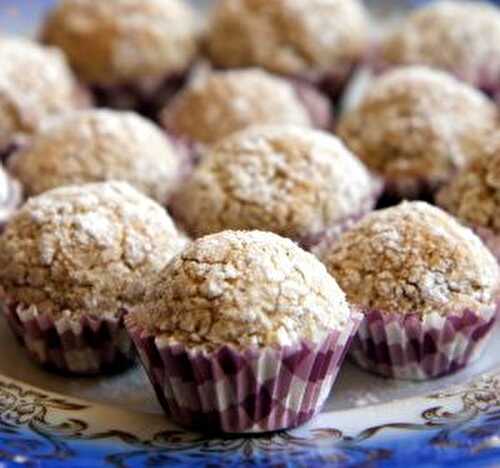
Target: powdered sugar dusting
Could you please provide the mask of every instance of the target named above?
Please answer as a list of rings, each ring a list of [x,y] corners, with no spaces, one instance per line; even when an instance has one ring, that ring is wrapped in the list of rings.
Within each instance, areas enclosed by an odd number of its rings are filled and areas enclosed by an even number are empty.
[[[416,66],[392,70],[376,80],[358,107],[343,116],[338,129],[339,135],[356,154],[371,168],[393,182],[407,181],[412,182],[425,181],[431,188],[447,180],[458,169],[462,167],[483,149],[496,126],[497,112],[494,105],[480,92],[444,73],[424,67]]]
[[[23,183],[29,195],[37,195],[47,190],[61,186],[110,180],[125,180],[144,193],[163,204],[176,187],[180,174],[181,159],[160,129],[145,119],[133,113],[104,110],[88,110],[69,114],[50,119],[43,128],[33,139],[29,146],[9,159],[9,169]]]
[[[236,68],[248,66],[259,66],[278,73],[310,75],[350,66],[362,57],[368,42],[368,27],[362,3],[356,0],[272,0],[224,0],[217,3],[207,42],[209,55],[215,63],[227,68]]]
[[[460,225],[451,217],[442,211],[422,202],[413,202],[370,214],[342,236],[339,242],[331,247],[330,251],[323,253],[323,258],[330,272],[338,281],[352,303],[384,312],[408,314],[413,313],[424,314],[436,312],[445,315],[448,311],[457,313],[469,306],[475,310],[494,301],[500,287],[500,273],[495,259],[474,233]]]
[[[58,50],[44,47],[23,38],[0,37],[0,93],[2,105],[0,107],[0,146],[4,147],[11,143],[16,134],[30,133],[39,127],[43,119],[51,115],[76,108],[78,104],[76,97],[76,84],[63,56]]]
[[[500,73],[500,13],[496,7],[485,2],[469,2],[441,1],[415,11],[407,20],[402,23],[400,28],[388,37],[382,46],[381,58],[388,64],[423,64],[446,70],[475,85],[490,89],[498,86]]]
[[[500,135],[497,131],[483,151],[448,184],[438,195],[437,199],[439,204],[466,223],[476,228],[483,228],[489,230],[494,234],[500,234],[500,208],[498,202],[500,195]]]
[[[12,219],[3,235],[0,245],[0,258],[4,267],[0,273],[0,282],[7,293],[15,300],[56,316],[68,310],[70,314],[118,314],[121,308],[143,298],[149,280],[157,274],[183,245],[184,241],[163,209],[153,201],[143,196],[126,184],[115,182],[99,184],[59,188],[30,199]]]
[[[351,314],[344,295],[319,261],[313,256],[305,252],[290,241],[269,233],[256,231],[246,232],[225,231],[199,240],[192,243],[168,265],[151,292],[151,303],[139,308],[126,319],[133,323],[152,331],[167,340],[211,349],[221,344],[230,344],[246,346],[290,345],[302,339],[318,342],[332,329],[342,329],[350,319]]]
[[[20,184],[15,180],[13,180],[0,166],[0,229],[2,228],[4,223],[7,222],[13,213],[22,202],[22,192]]]
[[[257,69],[205,72],[195,75],[192,80],[165,111],[163,117],[164,125],[173,133],[204,144],[212,144],[234,132],[255,124],[291,124],[310,126],[311,121],[307,110],[301,102],[294,88],[289,82]]]
[[[122,0],[118,1],[98,0],[63,0],[51,11],[44,28],[44,37],[48,42],[58,46],[65,51],[79,75],[87,81],[100,84],[121,83],[136,79],[149,78],[159,78],[185,70],[193,60],[198,50],[198,26],[195,14],[184,1],[172,0]],[[90,53],[92,60],[87,60]]]
[[[322,232],[349,217],[358,215],[370,209],[375,201],[376,184],[362,164],[334,137],[323,132],[294,126],[279,125],[275,126],[254,126],[223,140],[205,155],[204,160],[186,186],[175,198],[175,211],[190,232],[196,236],[212,233],[225,229],[259,229],[271,231],[298,240]]]
[[[0,167],[0,206],[6,203],[9,197],[10,193],[10,182],[6,172]]]

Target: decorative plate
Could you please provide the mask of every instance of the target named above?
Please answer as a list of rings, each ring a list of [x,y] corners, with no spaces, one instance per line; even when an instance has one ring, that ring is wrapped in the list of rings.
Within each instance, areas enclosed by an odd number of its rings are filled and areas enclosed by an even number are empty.
[[[307,425],[297,430],[249,437],[208,436],[186,431],[173,425],[163,416],[144,373],[139,367],[114,377],[70,379],[45,373],[28,360],[1,320],[0,329],[1,354],[0,359],[0,466],[114,466],[119,467],[208,465],[213,466],[267,465],[278,466],[295,465],[312,467],[325,465],[398,467],[406,465],[441,466],[452,464],[458,467],[500,466],[500,326],[482,358],[467,370],[446,378],[424,383],[397,382],[370,375],[346,364],[322,413]],[[53,0],[0,0],[0,30],[27,33],[34,31],[39,17]]]

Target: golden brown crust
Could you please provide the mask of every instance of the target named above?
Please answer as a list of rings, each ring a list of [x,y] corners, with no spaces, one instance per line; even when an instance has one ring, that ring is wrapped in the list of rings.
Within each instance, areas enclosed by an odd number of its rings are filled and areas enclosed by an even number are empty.
[[[0,247],[0,284],[7,296],[13,300],[35,308],[39,313],[48,313],[57,318],[62,315],[79,316],[83,315],[116,316],[122,308],[140,301],[144,296],[146,286],[164,267],[174,254],[181,249],[184,243],[171,220],[162,207],[133,189],[125,183],[112,182],[104,184],[93,184],[60,188],[31,199],[13,216],[1,238]]]
[[[490,84],[498,86],[500,73],[500,13],[498,8],[483,2],[467,2],[441,1],[417,10],[407,18],[395,32],[389,35],[381,45],[381,60],[387,65],[405,65],[420,64],[442,69],[457,75],[462,79],[475,85]]]
[[[150,302],[131,313],[127,318],[129,324],[154,333],[161,339],[210,349],[225,344],[240,346],[261,346],[293,344],[303,339],[318,341],[333,329],[341,329],[350,319],[350,311],[342,292],[323,266],[315,257],[299,248],[292,242],[270,233],[255,231],[240,232],[225,231],[193,242],[167,266],[153,290]]]
[[[174,198],[174,211],[188,231],[196,237],[228,229],[258,229],[273,232],[299,241],[306,237],[316,235],[351,217],[356,216],[372,208],[375,201],[375,183],[366,169],[343,145],[337,138],[324,132],[293,126],[278,125],[274,126],[253,126],[222,140],[206,153],[202,162],[186,185]]]
[[[368,41],[368,26],[362,4],[357,0],[222,0],[217,3],[207,41],[209,56],[216,65],[228,68],[235,68],[249,66],[259,66],[277,73],[291,75],[318,74],[348,67],[357,62],[365,52]]]
[[[375,81],[358,107],[344,115],[339,124],[338,133],[350,149],[362,159],[370,168],[390,181],[409,181],[422,180],[431,186],[439,185],[481,151],[491,133],[496,126],[497,112],[494,105],[478,91],[441,72],[422,67],[409,67],[394,70],[385,74]]]
[[[203,144],[212,144],[234,132],[255,124],[292,124],[310,126],[311,121],[307,111],[301,102],[292,85],[286,81],[258,69],[246,70],[203,72],[196,75],[184,90],[180,92],[174,100],[165,110],[163,117],[164,124],[168,130],[175,134]]]
[[[460,225],[448,214],[423,202],[405,202],[398,206],[370,214],[343,235],[339,242],[323,253],[323,259],[329,271],[337,280],[352,304],[386,313],[408,314],[415,313],[422,316],[434,312],[445,315],[450,312],[459,313],[466,308],[477,310],[490,305],[496,298],[500,281],[500,273],[495,259],[474,233]]]
[[[44,119],[49,116],[80,107],[77,84],[61,52],[53,48],[44,47],[26,39],[6,37],[0,37],[0,148],[5,148],[14,141],[32,133],[39,128]]]
[[[9,158],[9,169],[23,184],[28,195],[37,195],[55,187],[111,180],[123,180],[160,203],[165,203],[179,179],[181,160],[161,130],[145,119],[133,113],[104,110],[90,110],[71,113],[53,119],[34,137],[28,146]]]
[[[62,0],[52,11],[46,19],[43,32],[44,41],[59,47],[64,50],[70,62],[81,78],[88,82],[101,85],[127,83],[138,79],[142,80],[148,78],[155,79],[171,74],[182,72],[191,64],[197,53],[197,43],[198,27],[194,13],[185,2],[174,0]]]
[[[496,133],[482,154],[479,155],[441,190],[437,197],[439,205],[466,223],[474,227],[486,228],[500,235],[500,134]]]

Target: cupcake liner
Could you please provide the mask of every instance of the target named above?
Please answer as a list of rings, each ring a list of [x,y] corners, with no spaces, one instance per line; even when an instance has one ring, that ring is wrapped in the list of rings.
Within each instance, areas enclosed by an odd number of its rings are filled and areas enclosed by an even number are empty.
[[[201,161],[203,153],[207,149],[206,145],[197,142],[187,137],[179,135],[170,129],[164,127],[164,130],[168,138],[175,147],[182,160],[182,167],[181,172],[184,179],[191,174],[193,170]]]
[[[158,122],[158,114],[161,110],[168,102],[185,84],[189,71],[181,73],[173,73],[161,79],[141,80],[134,83],[127,83],[110,85],[88,84],[89,88],[95,98],[96,104],[100,107],[107,107],[120,110],[133,110]]]
[[[350,357],[359,366],[369,371],[393,378],[412,380],[424,380],[439,377],[459,370],[479,357],[492,330],[499,304],[484,308],[480,312],[468,309],[444,316],[434,312],[421,318],[418,314],[403,315],[397,314],[385,314],[376,310],[365,311],[365,318],[361,324],[350,348]]]
[[[295,90],[296,95],[309,114],[312,123],[315,128],[327,130],[333,130],[335,123],[332,106],[327,96],[322,93],[319,89],[303,81],[297,80],[290,80]]]
[[[92,375],[100,373],[115,373],[128,367],[134,362],[134,350],[123,323],[123,314],[115,319],[99,319],[88,317],[83,317],[76,319],[65,317],[55,320],[47,314],[39,314],[34,307],[29,307],[7,300],[4,304],[4,315],[10,327],[20,343],[24,345],[32,359],[47,369],[65,374]]]
[[[363,316],[355,313],[350,324],[340,331],[333,331],[320,343],[301,342],[297,345],[239,350],[227,345],[210,352],[199,349],[191,349],[181,344],[172,344],[143,331],[130,321],[126,325],[165,413],[181,425],[210,432],[251,433],[274,431],[294,427],[306,422],[320,410],[329,394],[352,338]]]

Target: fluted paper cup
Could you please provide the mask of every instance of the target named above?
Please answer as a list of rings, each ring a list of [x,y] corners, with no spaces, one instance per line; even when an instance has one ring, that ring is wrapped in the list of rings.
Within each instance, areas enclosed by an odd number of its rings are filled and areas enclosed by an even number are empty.
[[[130,320],[126,320],[128,330],[161,404],[167,415],[181,425],[210,432],[253,433],[273,431],[294,427],[306,422],[320,410],[330,392],[353,335],[356,331],[362,316],[356,313],[350,322],[343,330],[330,332],[324,340],[316,344],[303,341],[293,346],[258,348],[240,350],[228,345],[213,351],[189,348],[181,344],[175,344],[140,329]]]
[[[468,309],[444,316],[434,312],[423,317],[417,314],[402,315],[393,313],[385,314],[375,310],[365,311],[365,318],[361,324],[350,348],[350,356],[354,362],[364,369],[392,378],[414,380],[423,380],[435,378],[452,373],[464,367],[479,357],[492,331],[498,305],[484,308],[480,312]]]
[[[34,308],[6,300],[4,304],[4,314],[10,327],[18,339],[26,348],[31,358],[39,364],[50,370],[65,374],[90,375],[105,373],[115,373],[128,367],[134,362],[134,350],[123,323],[123,313],[115,319],[99,319],[88,317],[83,317],[76,319],[65,317],[55,320],[47,314],[39,313]]]

